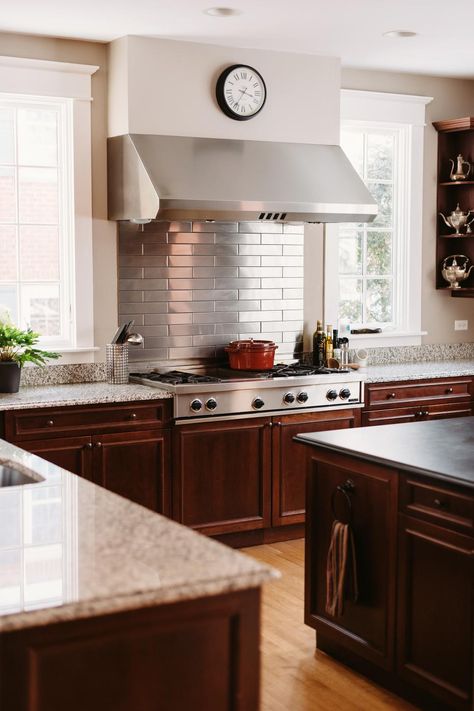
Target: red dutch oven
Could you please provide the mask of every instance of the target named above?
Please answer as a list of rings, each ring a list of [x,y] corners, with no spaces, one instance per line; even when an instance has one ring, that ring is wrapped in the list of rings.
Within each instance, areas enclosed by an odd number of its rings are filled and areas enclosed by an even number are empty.
[[[228,354],[230,368],[238,370],[259,371],[269,370],[273,367],[274,363],[275,352],[278,347],[273,341],[247,339],[249,340],[240,340],[231,342],[225,349]]]

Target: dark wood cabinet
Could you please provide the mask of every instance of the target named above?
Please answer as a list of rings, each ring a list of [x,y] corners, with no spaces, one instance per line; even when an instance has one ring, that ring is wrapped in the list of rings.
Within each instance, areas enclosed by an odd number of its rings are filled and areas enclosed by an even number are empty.
[[[90,436],[77,436],[79,437],[58,438],[52,439],[44,438],[40,440],[31,440],[21,444],[22,448],[60,467],[89,480],[93,480],[93,471],[92,462],[93,458],[92,441]]]
[[[312,458],[308,479],[308,509],[306,527],[306,576],[305,623],[318,629],[318,640],[326,638],[384,669],[392,669],[394,664],[394,648],[396,557],[397,480],[381,467],[344,458],[335,459],[320,452],[317,461]],[[325,611],[326,595],[326,563],[334,514],[331,505],[333,500],[339,520],[348,521],[349,512],[344,496],[336,495],[337,487],[343,485],[349,479],[353,482],[351,518],[356,547],[359,594],[358,602],[346,601],[343,617],[332,617]]]
[[[448,708],[466,711],[472,709],[472,691],[474,660],[473,656],[474,584],[474,539],[401,514],[399,531],[397,663],[399,676],[417,687],[425,690]]]
[[[219,422],[194,423],[175,426],[173,437],[173,518],[204,533],[215,534],[260,529],[270,525],[271,515],[271,418],[256,418]]]
[[[298,433],[314,432],[355,427],[360,424],[360,410],[354,409],[287,415],[273,418],[272,443],[272,526],[278,526],[295,524],[305,522],[305,491],[307,450],[293,440]]]
[[[169,430],[156,431],[152,430],[137,432],[104,434],[92,436],[94,462],[93,473],[94,482],[120,495],[155,511],[168,515],[170,511],[170,498],[168,473],[169,451]]]

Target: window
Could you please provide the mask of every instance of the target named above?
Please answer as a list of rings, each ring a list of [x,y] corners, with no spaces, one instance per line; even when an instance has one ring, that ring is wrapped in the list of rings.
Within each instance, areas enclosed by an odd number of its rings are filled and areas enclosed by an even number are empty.
[[[337,323],[344,321],[356,327],[382,328],[383,336],[375,336],[379,345],[414,344],[421,342],[421,224],[423,165],[423,134],[425,106],[429,98],[343,90],[341,100],[341,146],[378,204],[378,216],[372,223],[329,225],[326,230],[325,313],[326,322]]]
[[[71,342],[71,305],[73,225],[73,200],[71,175],[72,161],[71,123],[72,117],[72,99],[50,100],[0,95],[0,309],[7,306],[15,323],[39,332],[46,344],[65,344]]]
[[[69,362],[90,360],[93,349],[92,226],[91,166],[91,75],[99,68],[95,66],[1,56],[0,61],[0,311],[8,308],[14,321],[22,327],[29,326],[41,334],[40,343],[45,347],[63,352],[75,352]]]

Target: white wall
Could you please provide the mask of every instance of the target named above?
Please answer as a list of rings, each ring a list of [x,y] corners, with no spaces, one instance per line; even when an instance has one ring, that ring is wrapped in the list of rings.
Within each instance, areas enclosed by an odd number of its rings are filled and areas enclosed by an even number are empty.
[[[330,144],[339,142],[339,108],[340,62],[336,58],[249,49],[228,48],[219,46],[130,36],[111,43],[109,55],[109,136],[129,132],[206,137]],[[267,101],[261,113],[251,120],[240,122],[226,117],[218,106],[215,97],[215,84],[222,70],[235,63],[249,64],[261,72],[267,87]],[[124,103],[124,94],[129,98]]]

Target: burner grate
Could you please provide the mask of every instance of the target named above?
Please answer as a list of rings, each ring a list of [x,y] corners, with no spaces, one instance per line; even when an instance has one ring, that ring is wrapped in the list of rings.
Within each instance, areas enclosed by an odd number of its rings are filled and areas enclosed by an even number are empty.
[[[214,383],[221,382],[219,378],[207,375],[203,375],[181,371],[171,371],[163,373],[154,372],[140,373],[132,373],[129,375],[157,382],[167,383],[171,385],[188,384]]]

